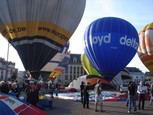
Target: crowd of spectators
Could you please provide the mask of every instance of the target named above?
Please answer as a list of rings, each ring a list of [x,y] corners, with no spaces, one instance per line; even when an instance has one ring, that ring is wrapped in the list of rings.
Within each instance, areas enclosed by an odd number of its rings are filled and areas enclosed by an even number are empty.
[[[57,84],[55,85],[50,82],[48,83],[39,83],[33,80],[29,80],[25,82],[20,82],[20,83],[16,81],[10,81],[4,82],[6,81],[0,81],[0,93],[3,93],[8,95],[13,96],[16,98],[20,98],[20,95],[21,97],[23,92],[25,95],[24,100],[35,106],[37,106],[37,105],[40,100],[40,95],[49,94],[51,95],[51,98],[54,98],[53,94],[55,91],[57,97],[58,95],[58,93],[60,88],[59,84]]]

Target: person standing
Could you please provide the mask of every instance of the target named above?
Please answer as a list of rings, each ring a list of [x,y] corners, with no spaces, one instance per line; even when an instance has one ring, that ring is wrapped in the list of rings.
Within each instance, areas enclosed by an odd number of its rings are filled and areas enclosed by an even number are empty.
[[[137,87],[135,83],[131,81],[129,82],[128,91],[128,113],[131,113],[131,108],[133,105],[134,109],[135,114],[136,112],[136,99],[137,91]]]
[[[152,106],[153,102],[153,83],[151,84],[150,95],[150,103]]]
[[[88,109],[89,107],[89,95],[90,83],[88,81],[87,85],[84,85],[83,94],[83,107],[84,109],[86,105]]]
[[[10,89],[9,94],[14,96],[18,98],[19,98],[20,92],[21,91],[17,88],[17,84],[15,82],[12,84],[11,91]]]
[[[139,86],[138,87],[137,91],[139,95],[139,100],[138,105],[139,109],[140,109],[144,110],[145,102],[145,95],[147,91],[147,87],[143,85],[145,84],[143,83],[145,82],[141,81]],[[141,103],[142,101],[142,105],[141,107]]]
[[[95,112],[99,111],[98,110],[97,108],[99,102],[100,104],[101,113],[103,110],[103,98],[101,93],[102,91],[102,87],[100,81],[101,80],[97,80],[97,83],[94,88],[95,94]]]
[[[85,84],[82,80],[80,87],[81,99],[82,105],[83,103],[83,93],[84,89],[83,91]]]
[[[35,106],[37,106],[37,104],[39,100],[39,92],[37,88],[35,83],[33,82],[35,81],[30,81],[30,85],[31,87],[27,92],[27,96],[26,101]]]
[[[127,98],[126,103],[127,108],[129,104],[129,98]],[[132,82],[133,81],[129,81],[128,86],[129,87]]]
[[[1,81],[0,92],[3,93],[8,94],[9,92],[9,87],[7,83],[3,81]]]
[[[49,93],[50,93],[52,98],[54,98],[53,94],[54,94],[55,87],[53,83],[50,83],[49,88]]]

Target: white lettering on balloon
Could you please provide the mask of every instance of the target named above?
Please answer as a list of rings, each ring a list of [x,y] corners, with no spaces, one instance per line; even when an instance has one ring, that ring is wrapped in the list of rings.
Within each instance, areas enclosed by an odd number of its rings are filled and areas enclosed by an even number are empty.
[[[127,35],[123,36],[119,38],[119,43],[122,45],[126,45],[126,46],[134,48],[136,51],[138,47],[138,43],[137,43],[135,38],[127,38]],[[99,46],[103,44],[104,43],[109,44],[107,43],[111,43],[111,33],[108,33],[108,35],[100,36],[96,36],[92,37],[92,43],[95,44],[99,45]]]
[[[97,44],[102,45],[103,41],[105,43],[110,43],[111,41],[111,34],[109,33],[108,35],[102,36],[94,36],[92,39],[93,44]]]
[[[137,44],[136,39],[132,38],[131,40],[131,38],[127,38],[126,34],[125,36],[120,38],[120,44],[122,45],[126,45],[135,49],[139,48],[138,47],[138,42]]]

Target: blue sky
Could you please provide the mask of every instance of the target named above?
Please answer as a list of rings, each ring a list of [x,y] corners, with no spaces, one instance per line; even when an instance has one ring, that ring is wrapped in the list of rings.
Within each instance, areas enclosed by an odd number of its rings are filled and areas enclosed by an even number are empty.
[[[138,31],[142,28],[147,24],[153,22],[153,0],[86,0],[86,6],[84,14],[80,23],[78,27],[74,33],[70,40],[70,47],[71,53],[75,53],[79,54],[83,53],[82,39],[86,28],[91,22],[99,18],[111,16],[113,17],[117,17],[122,18],[130,22],[137,30]],[[12,46],[10,46],[9,61],[17,62],[16,63],[16,68],[19,68],[19,70],[24,70],[22,63],[16,52]],[[148,71],[144,65],[142,63],[137,55],[132,59],[132,60],[128,66],[131,67],[136,67],[143,71],[143,72]],[[3,38],[1,36],[0,43],[0,49],[1,49],[0,53],[0,57],[2,57],[6,59],[7,55],[7,41]]]

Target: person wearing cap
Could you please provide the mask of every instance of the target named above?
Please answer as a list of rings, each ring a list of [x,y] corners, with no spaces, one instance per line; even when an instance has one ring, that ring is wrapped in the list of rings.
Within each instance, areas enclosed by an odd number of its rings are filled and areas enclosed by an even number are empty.
[[[145,84],[143,83],[145,82],[141,81],[139,86],[138,87],[137,91],[139,95],[139,100],[138,105],[139,109],[140,109],[144,110],[145,100],[145,95],[147,91],[147,87],[143,85]],[[142,102],[142,107],[141,105]]]
[[[95,112],[98,112],[97,108],[98,104],[99,102],[100,104],[101,113],[103,110],[103,98],[101,93],[102,91],[102,87],[100,82],[101,82],[98,78],[97,83],[94,88],[95,94]]]

